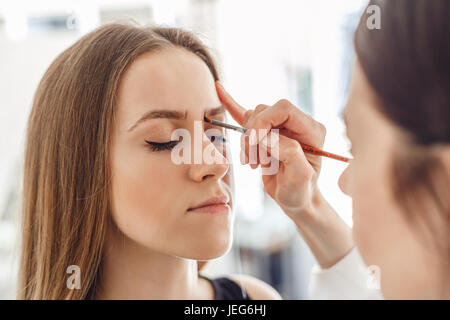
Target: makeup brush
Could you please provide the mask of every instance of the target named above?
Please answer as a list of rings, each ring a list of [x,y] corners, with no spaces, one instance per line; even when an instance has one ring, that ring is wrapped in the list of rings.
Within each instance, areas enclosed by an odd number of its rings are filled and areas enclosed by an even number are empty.
[[[314,147],[301,143],[300,144],[304,152],[312,154],[319,156],[323,156],[326,157],[345,162],[349,162],[349,158],[338,155],[328,152],[325,151],[318,148]],[[231,125],[217,120],[211,119],[205,116],[204,117],[204,121],[214,125],[230,129],[241,132],[242,133],[246,133],[247,129],[248,128],[244,128],[237,126]]]
[[[211,119],[205,116],[204,117],[204,121],[209,123],[215,125],[230,129],[241,132],[242,133],[246,133],[247,129],[241,127],[228,124],[217,120]]]

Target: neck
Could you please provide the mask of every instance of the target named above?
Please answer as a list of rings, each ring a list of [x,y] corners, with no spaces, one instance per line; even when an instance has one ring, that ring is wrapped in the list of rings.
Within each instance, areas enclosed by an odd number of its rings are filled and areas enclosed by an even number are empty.
[[[142,300],[159,299],[163,300],[208,299],[213,299],[213,292],[206,280],[198,277],[197,261],[178,257],[152,250],[136,242],[120,232],[109,232],[106,244],[106,248],[103,260],[101,283],[96,299],[131,299]]]

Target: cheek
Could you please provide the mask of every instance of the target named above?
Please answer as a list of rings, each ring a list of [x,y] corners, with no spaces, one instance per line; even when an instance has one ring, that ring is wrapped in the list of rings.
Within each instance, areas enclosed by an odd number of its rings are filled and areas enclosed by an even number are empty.
[[[353,161],[351,170],[346,178],[347,184],[351,185],[351,191],[353,210],[353,232],[356,244],[360,250],[365,262],[371,264],[377,259],[377,255],[388,247],[390,242],[395,234],[395,223],[391,221],[392,215],[392,203],[389,182],[389,171],[387,159],[373,156],[355,158]]]
[[[384,296],[401,295],[406,294],[401,288],[405,288],[404,281],[408,276],[412,289],[413,285],[416,289],[422,285],[412,279],[418,274],[418,270],[424,270],[419,261],[425,261],[421,257],[424,252],[422,247],[416,240],[415,235],[410,228],[405,215],[393,197],[391,190],[390,175],[390,163],[388,158],[378,157],[365,163],[354,161],[351,174],[353,213],[353,234],[355,243],[366,265],[379,267],[381,271],[381,284]]]
[[[178,201],[173,201],[173,194],[179,194],[181,190],[176,190],[181,187],[181,178],[180,167],[174,167],[169,160],[165,161],[164,156],[158,155],[144,155],[140,157],[128,158],[116,157],[113,166],[112,191],[113,217],[120,230],[130,237],[147,243],[149,239],[143,239],[151,235],[157,238],[162,229],[163,230],[162,226],[170,226],[172,220],[178,218],[175,216],[182,214],[177,207]]]
[[[225,150],[224,155],[229,163],[230,163],[230,167],[228,171],[222,180],[224,184],[228,187],[230,191],[230,195],[231,199],[230,200],[230,204],[231,208],[233,208],[234,202],[235,184],[234,177],[234,167],[232,161],[232,157],[229,144],[223,149]],[[228,135],[227,138],[228,140]]]

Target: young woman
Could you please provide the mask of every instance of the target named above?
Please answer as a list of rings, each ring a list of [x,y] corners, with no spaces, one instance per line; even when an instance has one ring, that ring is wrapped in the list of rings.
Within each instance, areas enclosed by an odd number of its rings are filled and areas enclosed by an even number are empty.
[[[450,2],[446,0],[413,0],[379,1],[373,0],[368,4],[380,6],[381,29],[368,29],[366,22],[367,16],[363,15],[355,35],[355,46],[357,55],[349,98],[344,114],[348,136],[352,144],[353,159],[339,181],[340,188],[353,199],[353,230],[349,229],[322,197],[316,183],[320,170],[320,158],[303,153],[298,141],[322,148],[325,136],[325,128],[284,99],[272,106],[260,105],[254,110],[247,111],[238,105],[222,87],[218,86],[219,95],[224,104],[236,120],[249,129],[280,129],[279,153],[280,169],[276,176],[263,176],[265,189],[293,220],[318,261],[311,280],[311,293],[313,298],[327,298],[450,299],[450,48],[449,33]],[[376,287],[376,283],[367,282],[366,265],[381,283],[381,293]],[[247,141],[243,150],[248,160],[249,150]],[[260,147],[271,148],[260,143]]]
[[[227,155],[224,136],[206,136],[207,125],[202,125],[201,142],[205,148],[212,145],[213,149],[225,151],[218,155],[224,161],[216,164],[175,164],[171,159],[171,132],[181,127],[193,133],[195,121],[203,121],[204,114],[220,120],[225,116],[214,86],[218,76],[214,62],[207,50],[193,35],[183,30],[170,28],[144,28],[126,25],[112,24],[100,28],[85,36],[57,57],[43,76],[36,93],[28,125],[24,173],[23,233],[18,292],[18,299],[241,299],[245,298],[260,299],[280,298],[279,294],[267,284],[248,276],[212,279],[198,275],[198,260],[216,259],[228,251],[232,243],[233,203],[232,179]],[[76,276],[81,280],[77,287]]]

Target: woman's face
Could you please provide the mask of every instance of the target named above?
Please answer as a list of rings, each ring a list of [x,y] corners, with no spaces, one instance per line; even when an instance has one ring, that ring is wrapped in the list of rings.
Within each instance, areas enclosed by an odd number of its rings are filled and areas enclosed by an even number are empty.
[[[117,116],[113,135],[112,150],[110,161],[112,165],[112,196],[113,218],[118,228],[125,236],[141,245],[158,252],[195,260],[205,260],[219,257],[229,250],[232,239],[231,182],[226,143],[221,141],[220,137],[211,138],[204,132],[212,127],[202,121],[204,116],[223,121],[224,111],[216,93],[213,76],[207,66],[200,58],[184,49],[178,48],[172,48],[145,54],[134,61],[122,77],[118,95]],[[172,159],[170,145],[150,145],[146,140],[155,143],[163,143],[171,141],[173,130],[184,128],[190,133],[192,160],[188,163],[176,164]],[[194,144],[196,140],[203,149],[210,148],[222,160],[215,164],[198,163],[194,164]],[[190,209],[214,197],[221,197],[229,205],[221,205],[223,211],[214,213]],[[201,129],[198,134],[194,136],[194,125]]]
[[[353,233],[355,241],[363,259],[368,266],[375,266],[370,270],[379,270],[382,291],[385,298],[404,298],[431,297],[438,294],[440,269],[438,255],[425,244],[425,237],[410,225],[420,223],[412,220],[409,224],[408,217],[409,213],[400,207],[392,192],[393,177],[391,172],[394,150],[404,144],[406,134],[379,112],[374,94],[358,62],[355,65],[348,103],[344,111],[347,128],[347,133],[352,145],[353,160],[340,178],[339,185],[344,192],[352,197],[353,205]]]

